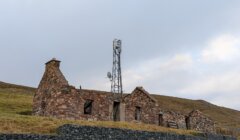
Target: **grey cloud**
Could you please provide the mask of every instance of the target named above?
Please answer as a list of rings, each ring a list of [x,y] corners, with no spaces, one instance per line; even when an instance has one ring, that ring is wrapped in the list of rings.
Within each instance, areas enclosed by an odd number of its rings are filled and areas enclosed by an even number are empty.
[[[127,0],[118,1],[108,0],[99,1],[59,0],[37,0],[33,1],[25,0],[20,1],[16,0],[9,1],[0,1],[0,51],[1,49],[0,62],[1,67],[0,76],[0,80],[8,82],[33,86],[37,86],[44,70],[44,63],[53,57],[62,60],[62,69],[70,83],[77,85],[82,84],[87,88],[96,88],[103,87],[96,82],[106,82],[105,76],[107,71],[111,70],[112,49],[111,45],[114,38],[119,38],[123,40],[123,71],[130,69],[140,63],[156,58],[160,58],[165,61],[180,53],[191,53],[193,58],[203,49],[206,41],[215,36],[227,33],[234,34],[238,34],[240,30],[240,20],[237,13],[240,13],[239,5],[240,1],[211,0],[213,1],[205,0],[198,1],[186,0],[181,1],[173,0],[165,0],[161,1],[157,0],[150,1],[142,0],[135,0],[131,1]],[[185,79],[187,84],[191,78],[197,75],[188,71],[179,71],[175,73],[162,73],[158,79],[149,79],[155,82],[151,82],[147,79],[138,84],[146,84],[147,88],[155,92],[165,90],[170,92],[166,94],[176,94],[173,89],[178,90],[185,82],[179,83]],[[206,71],[213,71],[225,72],[226,66],[215,64],[218,66],[206,65],[203,69],[201,64],[195,64],[195,70],[202,69]],[[235,68],[233,63],[227,63],[229,69]],[[104,89],[109,88],[105,84]]]

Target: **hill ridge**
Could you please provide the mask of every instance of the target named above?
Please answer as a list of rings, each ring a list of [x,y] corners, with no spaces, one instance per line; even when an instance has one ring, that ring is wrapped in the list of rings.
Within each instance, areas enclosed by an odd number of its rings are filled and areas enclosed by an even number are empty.
[[[0,88],[12,88],[23,89],[27,90],[25,89],[30,90],[36,90],[36,88],[28,86],[14,84],[8,83],[1,81],[0,82]]]

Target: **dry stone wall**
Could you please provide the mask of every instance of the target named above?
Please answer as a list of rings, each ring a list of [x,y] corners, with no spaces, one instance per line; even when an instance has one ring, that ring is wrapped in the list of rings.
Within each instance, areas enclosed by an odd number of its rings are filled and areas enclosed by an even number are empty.
[[[97,127],[85,126],[71,125],[67,124],[62,126],[58,128],[58,133],[62,136],[75,138],[76,139],[80,137],[83,139],[100,140],[236,140],[236,138],[228,136],[219,135],[211,134],[207,133],[197,134],[199,136],[194,136],[182,135],[170,133],[157,132],[139,131],[126,129],[112,128]]]
[[[153,132],[141,131],[137,131],[125,129],[110,128],[98,127],[85,126],[69,125],[68,124],[62,126],[58,128],[58,135],[48,135],[26,134],[0,134],[0,139],[3,140],[237,140],[236,138],[228,136],[217,135],[211,134],[200,134],[197,136],[180,135],[171,133]]]

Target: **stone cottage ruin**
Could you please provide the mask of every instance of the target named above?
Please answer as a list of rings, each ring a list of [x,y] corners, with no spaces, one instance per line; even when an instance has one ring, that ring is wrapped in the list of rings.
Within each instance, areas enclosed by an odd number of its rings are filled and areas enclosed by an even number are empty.
[[[118,121],[137,122],[162,126],[179,129],[188,129],[200,131],[205,132],[214,132],[214,122],[209,118],[203,115],[200,111],[196,110],[185,116],[185,115],[170,111],[165,111],[161,110],[161,106],[158,105],[158,101],[142,87],[136,87],[131,94],[124,94],[121,102],[116,101],[112,100],[113,93],[94,90],[81,89],[77,89],[74,87],[69,85],[68,82],[60,70],[60,61],[53,59],[46,63],[46,69],[38,88],[34,96],[33,103],[33,113],[36,115],[45,116],[68,119],[86,120],[107,121]]]

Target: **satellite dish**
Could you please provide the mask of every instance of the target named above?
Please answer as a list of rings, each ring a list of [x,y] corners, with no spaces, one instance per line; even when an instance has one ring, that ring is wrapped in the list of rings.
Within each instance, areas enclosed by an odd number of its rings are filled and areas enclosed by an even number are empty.
[[[112,76],[111,72],[109,72],[108,71],[107,76],[110,80],[112,77]]]

